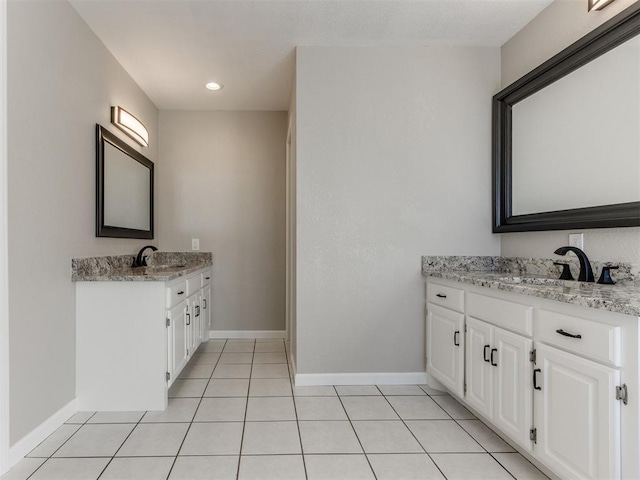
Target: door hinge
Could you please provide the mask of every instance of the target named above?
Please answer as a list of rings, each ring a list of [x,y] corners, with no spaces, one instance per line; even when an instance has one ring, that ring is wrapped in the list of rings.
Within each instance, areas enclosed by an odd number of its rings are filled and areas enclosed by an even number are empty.
[[[530,351],[529,359],[530,361],[531,362],[535,364],[536,362],[536,349],[534,349]]]
[[[170,327],[170,319],[168,318],[166,318],[166,327]]]
[[[616,397],[615,395],[616,400],[621,400],[625,406],[628,402],[628,392],[626,384],[621,385],[623,386],[616,386]]]
[[[464,328],[464,332],[467,333],[467,326],[465,323]]]
[[[537,428],[532,428],[531,430],[530,428],[529,437],[532,442],[537,443]]]
[[[166,381],[168,382],[170,380],[171,376],[170,372],[166,372]]]
[[[463,391],[466,395],[467,389],[467,385],[468,384],[464,383],[463,387]]]

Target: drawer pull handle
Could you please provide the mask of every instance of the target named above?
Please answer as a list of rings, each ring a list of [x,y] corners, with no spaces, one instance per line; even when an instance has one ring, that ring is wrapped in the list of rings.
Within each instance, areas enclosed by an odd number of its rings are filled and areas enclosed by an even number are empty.
[[[455,331],[454,334],[454,345],[456,346],[460,346],[459,339],[459,337],[460,331]]]
[[[484,346],[483,357],[484,361],[488,363],[490,362],[490,358],[487,357],[487,351],[490,347],[490,345],[486,345]]]
[[[537,381],[537,373],[541,372],[541,369],[534,369],[533,374],[533,385],[535,390],[542,390],[540,386],[538,386]]]
[[[494,353],[497,353],[497,349],[493,348],[495,349],[491,349],[490,356],[490,364],[497,367],[498,366],[497,363],[494,362]]]
[[[436,297],[441,298],[447,298],[447,295],[438,293],[437,295],[436,293]]]
[[[198,305],[197,304],[195,308],[196,312],[195,317],[199,317],[200,315],[200,306]]]
[[[182,291],[180,291],[176,293],[178,294],[176,295],[182,295],[186,292]]]
[[[560,329],[556,330],[556,334],[557,333],[564,336],[573,338],[580,339],[582,338],[581,334],[572,334],[563,330],[564,329]]]
[[[187,320],[186,324],[188,327],[191,323],[191,317],[189,313],[186,314]]]
[[[210,277],[208,276],[204,278],[207,280],[210,280]]]
[[[203,299],[203,304],[204,302],[203,308],[205,308],[206,310],[207,306],[207,300],[205,299]]]

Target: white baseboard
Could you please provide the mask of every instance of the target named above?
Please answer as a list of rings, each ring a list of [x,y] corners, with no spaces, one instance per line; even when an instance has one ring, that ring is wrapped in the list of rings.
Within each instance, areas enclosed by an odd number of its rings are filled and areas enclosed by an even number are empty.
[[[77,412],[77,400],[74,399],[55,413],[20,440],[9,449],[9,468],[15,465],[31,451],[63,424],[68,419]]]
[[[312,386],[335,385],[393,385],[426,384],[427,380],[427,376],[426,372],[408,372],[404,373],[345,373],[323,374],[305,374],[295,373],[295,386]]]
[[[269,330],[255,331],[243,330],[239,331],[221,330],[211,330],[209,333],[209,339],[235,339],[254,338],[267,339],[271,338],[276,339],[281,339],[286,338],[286,330]]]

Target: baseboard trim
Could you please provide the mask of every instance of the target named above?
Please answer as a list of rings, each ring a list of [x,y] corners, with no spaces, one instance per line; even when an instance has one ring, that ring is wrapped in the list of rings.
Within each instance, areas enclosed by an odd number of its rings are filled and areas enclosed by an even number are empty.
[[[286,338],[286,330],[268,330],[254,331],[244,330],[240,331],[220,330],[211,330],[209,333],[209,339],[235,339],[254,338],[267,339],[271,338],[276,339],[282,339]]]
[[[296,373],[294,377],[296,386],[313,386],[336,385],[393,385],[426,384],[427,380],[427,376],[426,372],[407,372],[403,373],[345,373],[323,374],[306,374]]]
[[[9,468],[11,468],[26,456],[31,451],[63,424],[68,419],[77,412],[77,400],[74,399],[55,413],[20,440],[14,445],[10,447],[8,456]]]

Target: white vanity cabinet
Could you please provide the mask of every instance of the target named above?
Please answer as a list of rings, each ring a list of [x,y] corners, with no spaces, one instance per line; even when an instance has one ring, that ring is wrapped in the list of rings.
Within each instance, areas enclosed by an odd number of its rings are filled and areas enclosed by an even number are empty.
[[[560,478],[595,479],[640,479],[639,376],[640,357],[638,352],[639,330],[637,317],[469,284],[429,277],[427,283],[427,373],[437,380],[494,429],[513,441],[520,451]],[[456,379],[463,378],[463,388],[450,380],[450,369],[443,368],[444,360],[434,362],[431,357],[452,359],[442,353],[443,345],[449,345],[453,328],[464,332],[463,372],[456,372]],[[430,301],[438,294],[450,296],[443,290],[463,292],[456,300],[459,309],[454,312]],[[439,321],[456,313],[456,322]],[[433,328],[438,323],[450,325],[446,328]]]
[[[467,298],[466,339],[467,348],[465,353],[466,371],[466,402],[502,431],[526,449],[531,450],[530,430],[532,423],[532,398],[531,375],[532,369],[530,359],[533,342],[531,338],[531,307],[480,295],[469,293]],[[507,325],[509,330],[495,325]]]
[[[186,320],[186,303],[184,302],[167,311],[167,321],[168,335],[167,333],[168,365],[167,374],[168,380],[168,387],[170,387],[186,364],[189,357],[187,348],[188,328]]]
[[[464,291],[444,286],[439,286],[428,293],[428,307],[426,336],[427,344],[427,371],[450,390],[461,397],[464,391],[464,313]]]
[[[179,278],[167,281],[76,281],[76,394],[79,411],[129,411],[164,410],[167,405],[167,391],[208,333],[202,314],[203,287],[202,283],[203,273],[211,277],[211,268],[207,267]]]
[[[620,381],[620,371],[545,345],[537,345],[535,406],[536,456],[563,478],[606,479],[621,479],[620,444],[620,422],[621,402],[616,400],[614,392]]]
[[[208,338],[208,332],[212,329],[212,325],[211,321],[212,317],[212,284],[211,286],[212,273],[210,269],[204,271],[202,274],[202,301],[203,323],[202,321],[204,335],[206,341]]]
[[[621,341],[622,325],[615,316],[607,318],[607,323],[597,322],[581,317],[540,309],[537,313],[537,328],[536,361],[534,376],[535,425],[537,441],[536,449],[538,457],[563,477],[594,479],[621,479],[621,412],[626,408],[622,402],[616,399],[616,387],[621,385],[622,346]]]

